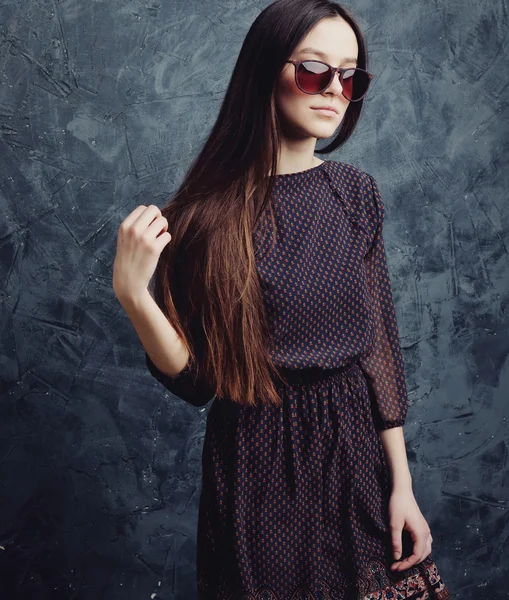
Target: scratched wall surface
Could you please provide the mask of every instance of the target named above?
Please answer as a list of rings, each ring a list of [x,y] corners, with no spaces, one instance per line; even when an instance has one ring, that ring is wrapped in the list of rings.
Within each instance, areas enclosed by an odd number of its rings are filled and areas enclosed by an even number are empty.
[[[162,203],[177,185],[213,124],[240,46],[250,24],[267,3],[242,0],[215,2],[144,0],[119,1],[15,0],[0,5],[0,228],[1,299],[0,540],[0,599],[194,599],[196,528],[201,478],[201,450],[208,407],[200,411],[169,395],[147,372],[139,339],[112,291],[112,269],[118,225],[137,204]],[[367,34],[375,80],[356,134],[341,151],[327,157],[352,163],[376,176],[387,207],[385,236],[407,373],[410,404],[405,436],[416,499],[434,534],[433,550],[442,575],[458,599],[507,599],[509,518],[508,435],[507,423],[509,379],[508,26],[507,1],[446,0],[380,4],[363,0],[352,6]]]

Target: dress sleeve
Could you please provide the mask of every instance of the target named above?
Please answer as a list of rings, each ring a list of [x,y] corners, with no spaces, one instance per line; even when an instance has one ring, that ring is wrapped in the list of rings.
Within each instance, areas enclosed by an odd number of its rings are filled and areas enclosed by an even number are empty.
[[[177,376],[172,378],[160,370],[151,359],[146,351],[145,356],[146,365],[149,371],[154,378],[173,394],[180,398],[189,404],[196,407],[200,407],[204,406],[215,396],[215,392],[199,378],[195,374],[189,362]]]
[[[373,214],[377,215],[374,238],[372,244],[364,258],[367,287],[374,321],[374,345],[369,354],[360,360],[361,367],[367,377],[376,431],[404,425],[408,407],[408,401],[403,360],[394,303],[383,238],[384,205],[374,177],[369,174],[368,196],[367,200],[374,209]]]

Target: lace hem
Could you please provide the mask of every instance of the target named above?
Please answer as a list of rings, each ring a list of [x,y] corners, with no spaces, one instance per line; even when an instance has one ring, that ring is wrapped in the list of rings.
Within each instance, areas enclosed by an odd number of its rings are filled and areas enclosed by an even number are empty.
[[[198,600],[453,600],[450,591],[442,580],[431,553],[424,560],[405,571],[401,579],[402,573],[389,571],[380,559],[373,558],[368,562],[366,576],[354,587],[345,581],[333,586],[323,579],[312,585],[308,583],[301,584],[287,596],[283,598],[279,597],[271,586],[263,585],[254,590],[229,592],[220,596],[212,596],[206,592],[207,586],[205,581],[198,579]]]
[[[390,572],[380,560],[372,559],[367,566],[369,574],[360,586],[359,600],[448,600],[452,598],[450,592],[442,580],[431,553],[424,560],[404,572],[404,576],[401,580],[401,574]]]

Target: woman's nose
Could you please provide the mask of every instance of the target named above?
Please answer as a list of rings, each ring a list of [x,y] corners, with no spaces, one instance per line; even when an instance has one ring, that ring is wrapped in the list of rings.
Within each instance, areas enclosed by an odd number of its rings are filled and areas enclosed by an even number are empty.
[[[327,89],[327,91],[333,91],[334,93],[341,94],[343,90],[342,83],[341,85],[340,78],[340,73],[336,72],[333,77],[332,81]]]

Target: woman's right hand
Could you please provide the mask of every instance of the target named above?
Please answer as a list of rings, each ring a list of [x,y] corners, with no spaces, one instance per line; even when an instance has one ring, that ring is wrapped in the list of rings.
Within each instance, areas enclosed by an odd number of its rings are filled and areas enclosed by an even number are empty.
[[[116,254],[113,266],[113,289],[119,301],[131,301],[146,293],[151,279],[155,271],[161,252],[171,239],[171,235],[167,230],[168,224],[166,218],[162,216],[160,209],[154,205],[139,205],[131,212],[119,226],[117,241]]]

